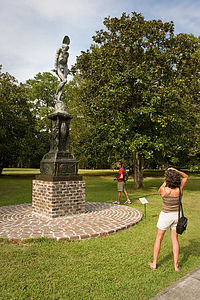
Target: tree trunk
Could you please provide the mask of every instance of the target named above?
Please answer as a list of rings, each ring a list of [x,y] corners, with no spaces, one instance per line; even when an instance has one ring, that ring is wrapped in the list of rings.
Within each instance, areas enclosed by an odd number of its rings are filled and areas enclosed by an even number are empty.
[[[141,188],[142,186],[143,188],[143,180],[144,164],[144,158],[139,156],[139,154],[140,153],[136,152],[134,154],[134,187],[137,189]]]

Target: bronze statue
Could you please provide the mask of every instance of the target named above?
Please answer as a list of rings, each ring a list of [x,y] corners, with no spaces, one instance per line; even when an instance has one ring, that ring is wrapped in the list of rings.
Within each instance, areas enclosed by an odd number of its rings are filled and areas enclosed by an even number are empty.
[[[58,76],[59,77],[61,82],[60,83],[57,88],[55,96],[57,103],[57,104],[61,102],[60,100],[64,86],[67,82],[67,76],[69,73],[68,65],[67,65],[69,54],[68,52],[69,48],[70,40],[68,36],[65,36],[62,43],[62,48],[60,48],[56,51],[55,64],[55,70],[53,70]]]

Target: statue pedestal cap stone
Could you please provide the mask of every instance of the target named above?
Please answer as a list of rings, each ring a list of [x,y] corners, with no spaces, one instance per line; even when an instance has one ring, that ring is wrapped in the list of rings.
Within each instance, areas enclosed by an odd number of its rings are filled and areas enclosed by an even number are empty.
[[[47,117],[51,120],[51,142],[50,151],[46,154],[44,156],[40,163],[40,173],[33,182],[32,201],[32,205],[35,212],[43,214],[50,217],[56,217],[80,213],[85,213],[85,182],[82,181],[82,176],[78,175],[78,162],[74,156],[69,152],[69,133],[70,123],[72,116],[67,113],[65,105],[62,101],[58,101],[55,107],[55,111]]]

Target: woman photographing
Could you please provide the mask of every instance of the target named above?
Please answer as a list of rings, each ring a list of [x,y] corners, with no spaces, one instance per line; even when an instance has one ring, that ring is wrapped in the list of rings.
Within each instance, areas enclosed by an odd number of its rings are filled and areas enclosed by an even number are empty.
[[[183,172],[179,171],[174,168],[169,168],[165,173],[165,180],[157,192],[161,195],[163,201],[162,210],[159,217],[157,225],[157,233],[154,246],[153,258],[153,262],[149,264],[152,269],[156,269],[159,252],[161,247],[161,243],[165,233],[168,228],[170,228],[174,260],[174,267],[175,271],[179,271],[178,259],[179,257],[179,248],[178,235],[176,231],[177,221],[178,223],[179,199],[179,195],[183,193],[183,189],[188,179],[188,175]]]

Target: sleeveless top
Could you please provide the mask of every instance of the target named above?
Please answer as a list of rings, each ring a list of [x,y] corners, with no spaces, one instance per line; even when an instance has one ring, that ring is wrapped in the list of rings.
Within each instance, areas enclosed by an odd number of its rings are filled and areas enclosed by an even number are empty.
[[[166,213],[174,212],[178,212],[179,210],[179,196],[166,196],[166,195],[162,197],[163,203],[162,207],[162,211]]]

